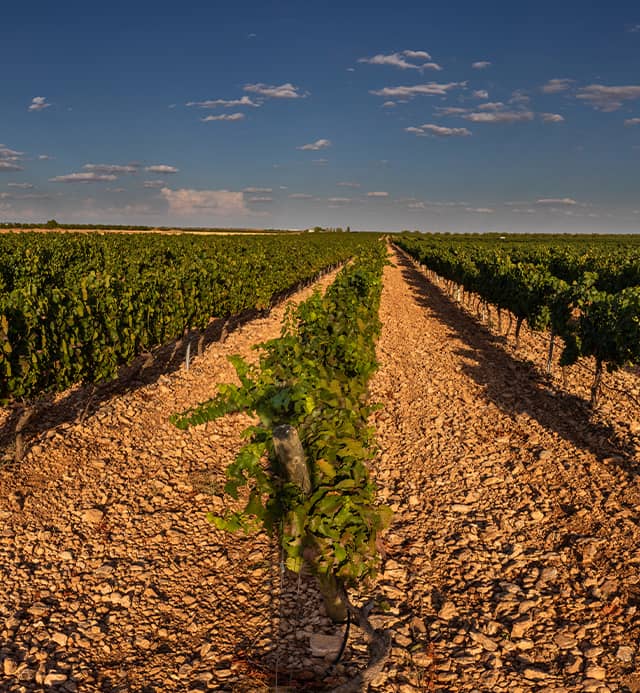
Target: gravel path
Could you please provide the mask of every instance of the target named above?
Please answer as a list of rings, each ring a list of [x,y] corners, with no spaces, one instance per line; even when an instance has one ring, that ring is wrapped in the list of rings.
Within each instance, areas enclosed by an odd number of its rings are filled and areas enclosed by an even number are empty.
[[[269,539],[229,535],[216,530],[205,518],[206,511],[222,508],[219,499],[210,495],[224,486],[224,470],[242,444],[240,434],[252,421],[244,415],[235,415],[182,433],[168,422],[169,415],[205,400],[213,394],[217,383],[236,382],[235,372],[225,357],[236,353],[256,359],[251,345],[279,336],[286,305],[280,305],[267,318],[253,320],[229,334],[226,342],[214,342],[189,368],[161,374],[155,381],[106,400],[84,422],[70,421],[41,434],[20,466],[0,466],[0,691],[66,690],[71,691],[127,691],[238,690],[243,677],[249,679],[248,690],[256,690],[261,672],[241,654],[246,650],[267,652],[279,646],[285,653],[290,626],[281,634],[278,617],[287,595],[281,597],[278,555]],[[293,593],[312,613],[299,609],[309,628],[319,630],[330,622],[318,613],[318,596],[304,584]],[[295,303],[309,297],[311,287],[292,296]],[[327,287],[336,272],[325,276],[316,286]],[[284,655],[277,664],[284,669],[288,663]]]
[[[397,268],[387,268],[381,313],[384,328],[379,345],[381,367],[373,382],[372,398],[386,405],[376,416],[377,438],[382,451],[375,469],[382,495],[397,514],[386,540],[389,556],[380,584],[398,608],[395,684],[411,690],[472,691],[640,691],[640,523],[640,482],[631,471],[639,460],[611,454],[611,443],[598,428],[590,428],[584,405],[572,397],[555,394],[528,364],[514,358],[499,339],[462,311],[406,259],[398,256]],[[381,690],[395,690],[388,681],[379,681]]]
[[[383,498],[396,513],[386,538],[383,571],[372,592],[379,602],[371,621],[392,629],[394,644],[390,660],[371,688],[382,692],[454,691],[640,691],[640,486],[632,437],[622,447],[604,422],[592,421],[578,397],[559,394],[525,361],[527,343],[516,358],[502,340],[459,309],[406,260],[398,256],[395,267],[386,268],[381,310],[383,330],[378,347],[380,369],[371,383],[372,398],[385,406],[373,416],[380,452],[372,467]],[[205,512],[222,504],[211,492],[221,489],[224,469],[241,444],[239,435],[250,419],[237,415],[184,432],[173,429],[166,417],[210,396],[214,384],[235,379],[227,354],[251,355],[251,345],[278,335],[285,307],[277,307],[268,318],[252,321],[213,345],[191,364],[103,402],[83,423],[77,419],[43,432],[19,467],[0,467],[0,691],[272,691],[277,667],[279,690],[312,690],[301,682],[325,678],[330,657],[313,656],[309,646],[335,648],[343,631],[325,618],[313,581],[280,574],[278,552],[267,538],[220,533],[205,520]],[[361,632],[354,628],[343,661],[333,672],[336,681],[363,664],[365,647]],[[296,671],[296,683],[287,689],[288,671]],[[333,636],[319,643],[317,634]]]

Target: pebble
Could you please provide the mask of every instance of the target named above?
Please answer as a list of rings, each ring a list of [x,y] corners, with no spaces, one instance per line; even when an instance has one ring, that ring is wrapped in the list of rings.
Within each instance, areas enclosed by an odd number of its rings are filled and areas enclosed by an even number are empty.
[[[576,646],[577,640],[573,636],[561,633],[554,635],[553,642],[561,649],[570,649]]]
[[[329,655],[337,655],[342,645],[344,638],[342,635],[334,635],[314,634],[310,636],[309,642],[311,649],[311,653],[313,657],[325,657]]]
[[[102,522],[104,516],[104,512],[97,508],[91,508],[84,510],[81,514],[81,518],[83,522],[94,525]]]
[[[50,687],[66,682],[68,678],[67,674],[53,672],[48,674],[44,678],[44,685]]]
[[[634,653],[634,649],[628,646],[619,646],[616,652],[616,658],[621,661],[628,663],[633,660]]]
[[[591,665],[586,668],[585,672],[586,678],[596,679],[600,681],[605,680],[606,676],[606,671],[602,666]]]
[[[67,643],[68,638],[67,635],[61,632],[55,632],[51,637],[51,639],[62,647],[65,647]]]
[[[476,642],[480,645],[486,650],[490,651],[494,651],[498,649],[498,644],[493,640],[487,636],[481,633],[472,631],[469,635]]]
[[[438,617],[444,621],[448,621],[454,618],[458,615],[458,611],[455,605],[452,601],[445,601],[438,612]]]
[[[5,658],[3,662],[3,670],[5,675],[9,676],[14,675],[18,667],[17,662],[10,658]]]
[[[523,675],[526,679],[531,680],[543,680],[548,678],[549,676],[547,673],[538,669],[528,667],[523,670]]]

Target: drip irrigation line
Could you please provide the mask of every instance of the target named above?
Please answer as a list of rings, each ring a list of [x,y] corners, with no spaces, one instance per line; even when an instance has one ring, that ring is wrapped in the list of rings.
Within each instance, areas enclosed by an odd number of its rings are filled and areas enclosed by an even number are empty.
[[[333,669],[339,664],[345,651],[349,636],[350,632],[351,618],[351,614],[347,609],[347,615],[346,626],[341,646],[335,658],[325,672],[324,677],[326,677],[331,674]]]

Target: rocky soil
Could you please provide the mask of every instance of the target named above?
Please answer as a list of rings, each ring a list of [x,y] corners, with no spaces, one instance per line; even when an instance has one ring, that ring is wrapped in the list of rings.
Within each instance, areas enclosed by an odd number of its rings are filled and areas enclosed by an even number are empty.
[[[385,406],[373,416],[380,451],[372,467],[383,499],[396,513],[385,539],[383,570],[376,585],[353,598],[377,598],[372,622],[391,630],[394,641],[390,659],[370,688],[377,691],[547,691],[640,691],[640,415],[635,402],[616,390],[605,390],[601,411],[594,417],[585,405],[591,373],[580,367],[571,368],[563,389],[559,373],[550,381],[542,374],[546,353],[543,338],[525,333],[520,349],[459,307],[401,255],[386,269],[381,314],[384,327],[378,347],[380,369],[371,383],[371,397]],[[283,573],[276,544],[265,537],[232,536],[218,531],[204,519],[206,511],[223,507],[219,495],[224,469],[241,444],[240,433],[251,420],[237,415],[183,433],[172,428],[166,417],[206,398],[217,384],[235,379],[226,354],[251,354],[251,344],[278,335],[284,308],[244,325],[190,364],[87,407],[87,416],[42,427],[23,463],[0,468],[0,691],[206,691],[329,690],[363,666],[366,647],[362,634],[353,627],[342,662],[330,667],[344,630],[326,619],[313,580]],[[607,383],[632,394],[638,377],[626,373],[607,377]]]

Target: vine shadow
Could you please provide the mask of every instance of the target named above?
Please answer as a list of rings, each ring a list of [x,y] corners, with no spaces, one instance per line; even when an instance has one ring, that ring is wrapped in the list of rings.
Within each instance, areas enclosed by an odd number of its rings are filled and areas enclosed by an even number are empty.
[[[418,304],[433,313],[466,346],[457,353],[474,364],[464,363],[461,370],[483,388],[483,397],[491,401],[509,416],[527,414],[547,430],[557,434],[577,447],[592,453],[600,460],[615,458],[614,463],[631,478],[640,473],[640,463],[634,459],[636,453],[633,444],[619,435],[612,426],[593,420],[588,403],[579,397],[559,389],[552,390],[543,374],[537,371],[533,364],[518,360],[506,352],[503,346],[506,342],[505,337],[494,335],[483,325],[460,309],[441,289],[430,282],[403,253],[397,252],[396,261]]]

